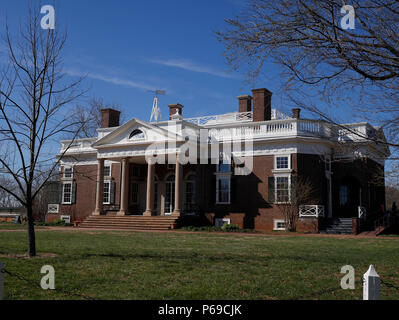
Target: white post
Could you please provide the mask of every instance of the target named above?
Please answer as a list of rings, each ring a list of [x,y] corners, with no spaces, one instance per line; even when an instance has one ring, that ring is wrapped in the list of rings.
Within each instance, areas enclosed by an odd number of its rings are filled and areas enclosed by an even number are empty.
[[[5,266],[4,264],[0,262],[0,300],[3,300],[4,296],[4,274],[3,269],[4,271]]]
[[[363,300],[379,300],[380,298],[380,278],[375,269],[373,265],[370,265],[369,269],[368,270],[363,276]]]

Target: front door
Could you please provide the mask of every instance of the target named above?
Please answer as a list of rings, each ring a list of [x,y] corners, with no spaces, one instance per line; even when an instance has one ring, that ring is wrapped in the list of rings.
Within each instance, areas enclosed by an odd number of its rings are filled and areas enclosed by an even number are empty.
[[[166,186],[165,205],[165,215],[171,215],[174,210],[175,194],[175,183],[174,176],[170,176],[167,180],[166,182]]]

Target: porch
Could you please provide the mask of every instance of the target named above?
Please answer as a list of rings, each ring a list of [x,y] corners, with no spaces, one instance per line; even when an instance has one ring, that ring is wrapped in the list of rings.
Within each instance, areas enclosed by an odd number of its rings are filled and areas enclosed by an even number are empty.
[[[135,216],[154,217],[154,216],[179,218],[182,215],[196,215],[196,171],[189,165],[184,166],[180,163],[174,164],[157,164],[150,161],[148,163],[144,157],[127,157],[119,159],[111,159],[120,163],[121,168],[120,173],[120,181],[117,185],[114,181],[112,190],[110,181],[106,179],[105,168],[105,163],[106,159],[98,159],[96,195],[96,205],[92,216]],[[115,189],[119,190],[119,198],[114,200],[114,205],[110,206],[108,201],[112,196],[112,192],[115,198]]]

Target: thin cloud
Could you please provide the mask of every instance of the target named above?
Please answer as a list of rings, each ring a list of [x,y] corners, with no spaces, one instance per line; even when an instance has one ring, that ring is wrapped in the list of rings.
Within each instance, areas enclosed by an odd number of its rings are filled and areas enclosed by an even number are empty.
[[[192,61],[185,59],[159,59],[155,58],[153,59],[149,59],[148,62],[165,66],[172,67],[194,72],[203,73],[225,78],[237,78],[237,76],[228,73],[224,71],[217,70],[213,68],[206,66],[200,65]]]
[[[85,76],[92,79],[99,80],[109,83],[143,90],[154,90],[154,86],[149,85],[144,83],[137,82],[130,80],[117,77],[113,76],[108,76],[96,73],[90,73],[92,72],[84,73],[73,70],[67,70],[63,73],[73,76]]]

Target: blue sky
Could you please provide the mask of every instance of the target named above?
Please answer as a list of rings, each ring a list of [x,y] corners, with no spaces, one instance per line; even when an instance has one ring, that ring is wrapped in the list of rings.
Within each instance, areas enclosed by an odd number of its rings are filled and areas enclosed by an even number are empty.
[[[126,120],[133,117],[149,120],[154,95],[147,90],[162,89],[167,91],[167,95],[161,98],[161,104],[163,119],[167,119],[168,111],[167,104],[178,102],[184,105],[183,116],[188,117],[217,114],[235,111],[238,109],[237,95],[250,94],[252,88],[265,87],[274,93],[272,103],[278,110],[289,112],[295,106],[284,103],[284,96],[279,90],[279,68],[271,64],[267,65],[261,78],[250,84],[245,80],[246,68],[244,64],[239,71],[230,72],[223,56],[224,46],[217,41],[214,31],[223,30],[226,26],[224,19],[233,17],[245,9],[245,1],[235,0],[200,1],[188,0],[148,1],[126,0],[59,0],[55,2],[51,0],[32,1],[37,4],[53,4],[56,10],[56,28],[68,28],[68,39],[64,54],[64,71],[71,77],[84,74],[88,76],[84,85],[90,89],[86,97],[78,102],[83,105],[92,97],[103,98],[105,102],[119,104]],[[12,28],[16,28],[26,17],[29,0],[3,0],[0,21],[3,28],[6,14]],[[349,114],[348,109],[344,107],[339,113],[335,108],[332,112],[344,115],[340,120],[347,121],[353,116]],[[304,112],[305,117],[310,115]]]
[[[224,19],[238,13],[241,8],[240,2],[233,0],[204,1],[178,0],[167,1],[87,0],[83,1],[67,0],[55,2],[56,14],[56,27],[68,28],[68,39],[64,54],[64,70],[71,75],[88,74],[85,84],[90,90],[87,99],[92,96],[101,97],[107,102],[120,104],[126,118],[134,117],[149,120],[154,95],[146,90],[163,89],[167,91],[167,95],[161,98],[161,107],[164,120],[168,112],[167,104],[179,102],[185,106],[184,113],[186,117],[221,113],[235,111],[238,103],[236,97],[241,94],[250,94],[251,87],[244,80],[243,73],[234,72],[230,73],[222,55],[224,47],[217,40],[213,32],[223,27]],[[2,26],[6,13],[12,26],[16,26],[26,15],[29,1],[25,0],[3,2],[1,18]],[[259,87],[266,87],[273,91],[273,83],[259,83]],[[53,4],[52,0],[40,2],[44,4]]]

